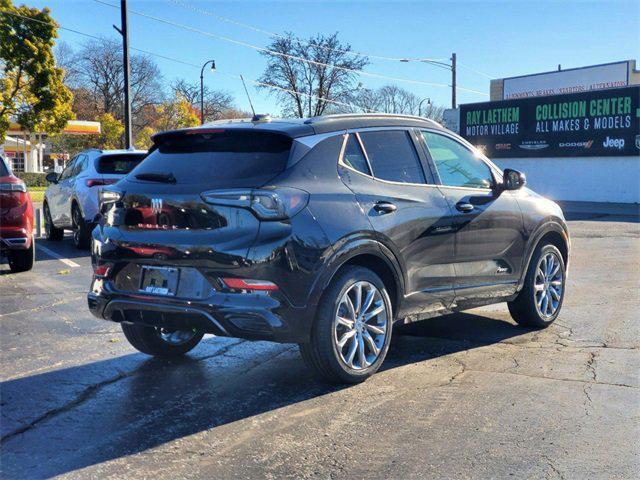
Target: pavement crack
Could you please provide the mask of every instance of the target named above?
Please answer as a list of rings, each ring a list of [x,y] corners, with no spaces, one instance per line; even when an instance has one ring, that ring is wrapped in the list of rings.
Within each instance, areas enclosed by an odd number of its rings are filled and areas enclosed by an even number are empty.
[[[102,382],[90,386],[85,389],[71,401],[59,407],[49,410],[35,419],[21,427],[0,437],[0,446],[11,439],[36,427],[41,423],[49,419],[69,411],[73,409],[94,397],[99,390],[133,374],[121,372],[119,374]]]
[[[542,455],[542,457],[550,468],[556,475],[556,476],[562,480],[566,479],[565,478],[561,471],[557,468],[548,456],[544,455]]]
[[[52,418],[65,413],[81,405],[91,399],[95,397],[100,390],[123,379],[137,375],[139,371],[135,370],[130,372],[126,372],[120,371],[116,376],[95,384],[88,386],[83,390],[72,400],[59,407],[54,408],[48,411],[21,427],[6,434],[0,438],[0,446],[15,437],[35,428],[40,424]],[[230,349],[246,341],[239,340],[225,346],[214,354],[193,360],[199,362],[213,357],[225,355]]]
[[[590,357],[587,363],[587,368],[590,373],[591,373],[592,379],[594,383],[598,383],[597,380],[597,374],[595,369],[595,365],[597,353],[597,351],[594,351],[589,353]]]

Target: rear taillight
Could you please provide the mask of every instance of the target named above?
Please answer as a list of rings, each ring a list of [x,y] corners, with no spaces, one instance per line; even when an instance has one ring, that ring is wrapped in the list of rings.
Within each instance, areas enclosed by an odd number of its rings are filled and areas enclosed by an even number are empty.
[[[309,194],[304,191],[288,187],[282,187],[273,189],[245,190],[215,190],[202,193],[201,196],[205,202],[215,205],[231,206],[250,209],[260,220],[280,220],[291,218],[301,211],[308,203]]]
[[[121,199],[123,195],[123,193],[119,191],[115,190],[101,189],[98,194],[99,206],[99,211],[101,212],[103,211],[103,207],[111,203],[115,203]]]
[[[253,291],[273,291],[278,290],[278,286],[272,282],[268,281],[252,279],[232,278],[221,278],[221,280],[227,288],[234,290]]]
[[[101,186],[110,185],[115,183],[120,179],[86,179],[85,183],[87,187]]]
[[[98,277],[104,278],[108,276],[111,268],[113,266],[110,264],[103,264],[101,265],[94,265],[93,268],[94,274],[97,278]]]
[[[27,191],[26,185],[22,182],[19,182],[15,183],[0,183],[0,192],[19,192],[26,193]]]

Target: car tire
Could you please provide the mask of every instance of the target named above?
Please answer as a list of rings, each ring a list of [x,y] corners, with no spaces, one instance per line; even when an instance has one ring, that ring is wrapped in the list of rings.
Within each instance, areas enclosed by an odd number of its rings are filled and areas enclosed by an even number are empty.
[[[552,324],[560,313],[566,289],[566,270],[563,256],[556,246],[545,242],[537,247],[530,262],[523,287],[516,299],[508,303],[508,307],[513,319],[520,325],[535,328],[545,328]]]
[[[12,250],[8,252],[8,258],[10,270],[15,273],[28,271],[32,269],[35,261],[35,239],[32,238],[30,249],[22,250]]]
[[[89,248],[91,239],[91,229],[88,223],[84,219],[78,206],[74,205],[72,208],[72,225],[74,246],[79,249],[85,249]]]
[[[62,241],[64,234],[64,230],[60,228],[55,227],[53,223],[48,204],[45,201],[43,209],[44,211],[45,235],[45,239],[53,241]]]
[[[194,348],[200,341],[203,337],[204,333],[196,330],[190,331],[168,331],[158,327],[122,322],[121,327],[125,336],[131,345],[139,351],[149,355],[161,357],[177,357],[185,354]],[[174,339],[172,338],[176,333],[181,334]]]
[[[349,266],[339,270],[320,300],[311,334],[310,342],[299,345],[302,358],[308,366],[325,379],[333,383],[359,383],[373,375],[381,366],[387,353],[391,339],[393,318],[391,301],[383,282],[375,273],[363,267]]]

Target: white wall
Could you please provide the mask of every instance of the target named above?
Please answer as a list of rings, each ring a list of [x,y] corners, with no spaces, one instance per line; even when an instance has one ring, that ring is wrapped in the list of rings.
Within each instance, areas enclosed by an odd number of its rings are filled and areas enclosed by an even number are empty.
[[[634,203],[640,203],[640,155],[623,157],[577,157],[555,158],[519,158],[497,159],[493,162],[502,168],[511,168],[524,172],[527,178],[527,185],[536,192],[553,200]]]

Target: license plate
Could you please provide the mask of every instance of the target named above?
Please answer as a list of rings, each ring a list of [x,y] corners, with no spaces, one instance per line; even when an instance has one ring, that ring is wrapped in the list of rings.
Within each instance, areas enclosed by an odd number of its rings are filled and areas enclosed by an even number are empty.
[[[179,277],[179,269],[168,267],[142,266],[141,273],[140,291],[150,294],[169,296],[174,296],[177,290]]]

